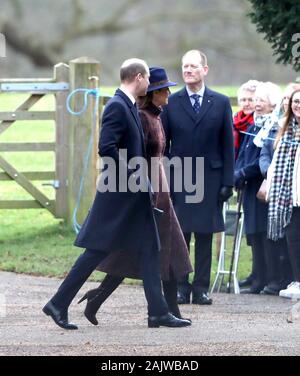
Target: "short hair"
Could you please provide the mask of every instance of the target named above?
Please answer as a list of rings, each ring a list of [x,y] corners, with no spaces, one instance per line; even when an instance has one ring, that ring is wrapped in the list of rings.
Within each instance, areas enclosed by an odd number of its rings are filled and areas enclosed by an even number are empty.
[[[183,59],[187,56],[185,55],[192,54],[198,54],[200,58],[200,63],[201,61],[202,66],[207,66],[207,58],[206,56],[202,51],[198,50],[190,50],[188,51],[184,54],[182,58],[182,63],[183,61]]]
[[[278,103],[280,103],[282,97],[282,93],[280,87],[277,85],[271,82],[262,82],[257,86],[256,90],[256,94],[257,96],[261,95],[265,95],[268,99],[269,103],[270,101],[271,106],[275,107]]]
[[[124,61],[121,67],[120,72],[120,76],[121,82],[127,81],[128,82],[132,82],[136,76],[140,73],[144,76],[145,74],[149,74],[149,68],[146,62],[143,60],[136,58],[132,58]]]
[[[241,85],[238,90],[237,93],[238,101],[241,98],[243,90],[244,91],[248,91],[254,94],[256,90],[256,89],[260,82],[256,80],[251,79]]]

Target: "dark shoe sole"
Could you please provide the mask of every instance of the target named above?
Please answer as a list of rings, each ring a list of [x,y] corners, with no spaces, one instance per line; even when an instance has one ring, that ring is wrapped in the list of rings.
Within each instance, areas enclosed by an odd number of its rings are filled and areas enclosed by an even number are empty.
[[[184,323],[179,324],[181,325],[175,324],[177,325],[159,324],[161,323],[149,322],[148,320],[148,328],[159,328],[161,326],[167,327],[171,327],[175,328],[191,326],[191,321],[188,321],[188,320]]]
[[[212,305],[213,301],[212,303],[212,300],[208,301],[192,301],[192,304],[199,305]]]

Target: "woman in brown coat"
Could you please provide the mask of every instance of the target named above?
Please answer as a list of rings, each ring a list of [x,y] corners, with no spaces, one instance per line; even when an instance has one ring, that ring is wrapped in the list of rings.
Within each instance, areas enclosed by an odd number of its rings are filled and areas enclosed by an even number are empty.
[[[154,206],[163,212],[158,224],[158,228],[161,242],[160,263],[164,295],[169,307],[170,312],[177,317],[182,318],[177,303],[177,281],[192,271],[187,247],[171,201],[166,177],[162,162],[165,145],[165,137],[160,117],[161,107],[167,104],[170,92],[169,87],[177,84],[169,81],[164,69],[159,67],[151,67],[150,72],[150,83],[146,96],[139,99],[139,111],[144,133],[149,176],[154,192]],[[98,288],[88,291],[78,303],[87,299],[87,305],[84,312],[87,319],[96,326],[98,322],[95,315],[102,304],[120,284],[124,278],[140,278],[137,257],[129,257],[121,252],[113,252],[98,266],[98,270],[106,272],[106,276]],[[151,174],[151,166],[153,171],[159,171],[159,173]],[[136,250],[132,250],[133,255]]]

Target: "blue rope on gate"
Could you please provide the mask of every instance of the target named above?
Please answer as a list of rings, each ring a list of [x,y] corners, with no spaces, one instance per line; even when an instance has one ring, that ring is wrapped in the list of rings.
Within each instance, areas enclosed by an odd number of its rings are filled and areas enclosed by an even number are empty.
[[[96,97],[94,110],[93,113],[93,122],[91,134],[89,141],[87,150],[84,157],[83,166],[83,170],[82,175],[80,181],[79,189],[75,206],[72,218],[72,223],[74,231],[78,234],[81,227],[77,220],[77,215],[80,205],[81,198],[83,193],[84,186],[84,182],[88,168],[89,161],[92,150],[94,136],[96,127],[97,116],[99,108],[100,89],[90,89],[78,88],[70,93],[67,98],[66,105],[69,113],[75,116],[81,116],[87,110],[88,106],[88,98],[91,94]],[[78,111],[73,111],[71,108],[70,103],[73,96],[78,93],[84,93],[84,102],[82,108]]]

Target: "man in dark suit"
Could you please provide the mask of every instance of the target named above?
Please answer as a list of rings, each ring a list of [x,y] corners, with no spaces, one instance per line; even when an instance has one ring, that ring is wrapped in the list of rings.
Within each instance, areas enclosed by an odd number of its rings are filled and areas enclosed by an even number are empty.
[[[166,153],[170,158],[177,157],[183,162],[185,157],[190,157],[193,163],[190,180],[198,182],[200,169],[196,169],[196,157],[204,157],[204,175],[202,179],[202,184],[204,178],[204,194],[202,202],[187,203],[188,193],[184,184],[182,192],[177,192],[174,188],[174,175],[171,179],[170,186],[174,207],[183,231],[188,247],[190,246],[191,234],[194,233],[195,243],[195,254],[194,279],[192,285],[189,283],[188,276],[179,284],[178,303],[190,303],[191,292],[193,293],[192,302],[196,304],[211,304],[212,300],[207,294],[210,282],[212,237],[213,233],[222,231],[224,227],[222,212],[223,203],[232,195],[234,164],[232,114],[229,99],[225,96],[211,90],[204,85],[204,79],[208,72],[207,58],[200,50],[190,50],[182,57],[182,69],[183,79],[186,85],[182,90],[170,96],[168,104],[162,114],[162,118],[167,140]],[[172,170],[176,176],[176,167]]]
[[[145,149],[142,128],[135,104],[137,96],[145,95],[149,84],[149,69],[145,61],[138,59],[129,59],[124,62],[120,71],[121,85],[105,108],[103,116],[101,133],[99,143],[99,153],[101,157],[109,159],[115,163],[116,169],[112,169],[110,178],[114,179],[114,171],[123,172],[116,176],[116,189],[108,190],[103,190],[104,182],[100,180],[94,202],[75,242],[76,246],[86,248],[85,252],[79,257],[56,293],[44,307],[43,312],[51,317],[57,325],[65,329],[77,329],[76,325],[69,322],[68,317],[68,308],[78,291],[97,266],[110,252],[119,251],[128,252],[128,258],[133,250],[138,253],[140,261],[140,271],[143,278],[144,290],[148,305],[148,327],[168,326],[177,327],[190,325],[189,321],[178,319],[169,313],[166,302],[162,294],[159,267],[159,252],[160,244],[152,206],[152,194],[149,188],[134,192],[127,188],[131,179],[135,179],[136,169],[130,167],[130,160],[135,157],[145,158]],[[148,184],[147,171],[142,178]],[[124,190],[124,175],[126,179],[126,186]]]

